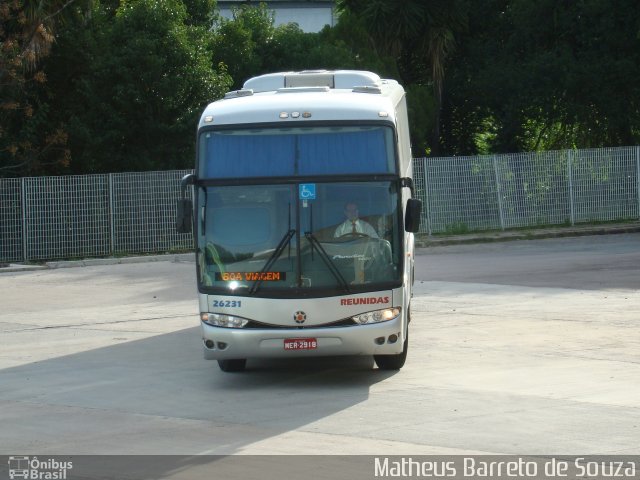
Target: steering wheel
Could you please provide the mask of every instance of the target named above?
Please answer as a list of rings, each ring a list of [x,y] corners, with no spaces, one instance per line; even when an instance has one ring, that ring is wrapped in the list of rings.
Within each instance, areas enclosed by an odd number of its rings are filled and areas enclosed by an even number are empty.
[[[363,238],[372,238],[368,235],[363,233],[357,232],[349,232],[339,236],[338,238],[348,237]]]

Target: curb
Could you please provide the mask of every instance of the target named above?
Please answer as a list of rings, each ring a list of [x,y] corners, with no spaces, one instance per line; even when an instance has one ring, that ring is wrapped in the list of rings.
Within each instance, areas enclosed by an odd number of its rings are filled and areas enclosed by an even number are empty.
[[[45,270],[48,268],[44,265],[17,264],[9,264],[6,266],[0,266],[0,274],[4,273],[15,272],[32,271],[41,270]]]
[[[155,262],[163,262],[163,261],[176,263],[181,262],[195,261],[195,257],[193,253],[186,253],[182,254],[173,254],[157,255],[111,258],[107,258],[87,259],[75,261],[58,261],[46,262],[46,267],[51,269],[109,265],[124,264],[146,263]]]
[[[186,262],[195,262],[195,257],[194,253],[185,253],[181,254],[170,254],[128,257],[114,258],[116,257],[87,259],[74,261],[56,261],[46,262],[42,265],[22,264],[10,264],[5,267],[0,267],[0,274],[4,273],[43,270],[63,268],[69,268],[110,265],[143,263],[158,262],[171,262],[175,263]]]
[[[429,236],[425,234],[416,237],[416,247],[425,248],[439,246],[480,243],[501,242],[508,241],[587,236],[592,235],[603,235],[640,232],[640,223],[632,223],[630,224],[616,224],[595,226],[546,228],[533,230],[519,231],[507,231],[473,234],[442,236]]]

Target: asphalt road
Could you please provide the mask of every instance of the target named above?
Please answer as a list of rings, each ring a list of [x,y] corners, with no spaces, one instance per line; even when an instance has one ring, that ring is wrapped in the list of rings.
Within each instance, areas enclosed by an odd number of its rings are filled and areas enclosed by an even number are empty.
[[[193,263],[162,262],[0,273],[0,454],[371,454],[400,455],[506,453],[527,455],[588,454],[640,454],[640,234],[617,235],[440,247],[419,250],[417,257],[416,292],[413,302],[409,358],[402,371],[379,372],[368,358],[315,359],[301,362],[251,360],[245,373],[227,375],[201,357]]]
[[[468,245],[438,246],[420,250],[417,263],[416,279],[427,281],[442,281],[492,284],[596,290],[617,289],[640,290],[640,233],[590,236],[567,238],[554,238],[530,241],[496,242]]]

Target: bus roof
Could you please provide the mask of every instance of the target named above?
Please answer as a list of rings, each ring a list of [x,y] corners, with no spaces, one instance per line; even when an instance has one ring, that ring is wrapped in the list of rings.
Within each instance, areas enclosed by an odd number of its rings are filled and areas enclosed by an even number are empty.
[[[331,71],[284,72],[264,75],[252,78],[245,82],[243,89],[227,93],[224,99],[211,103],[202,114],[199,126],[234,125],[282,122],[283,123],[338,120],[351,121],[375,121],[386,120],[395,123],[396,106],[404,96],[404,89],[394,80],[386,80],[371,72],[343,70]]]

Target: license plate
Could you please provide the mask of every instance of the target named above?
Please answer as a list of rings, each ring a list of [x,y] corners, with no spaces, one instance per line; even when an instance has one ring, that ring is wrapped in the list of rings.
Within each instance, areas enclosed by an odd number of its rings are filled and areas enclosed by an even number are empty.
[[[297,338],[295,339],[284,339],[284,350],[309,350],[317,348],[317,338]]]

